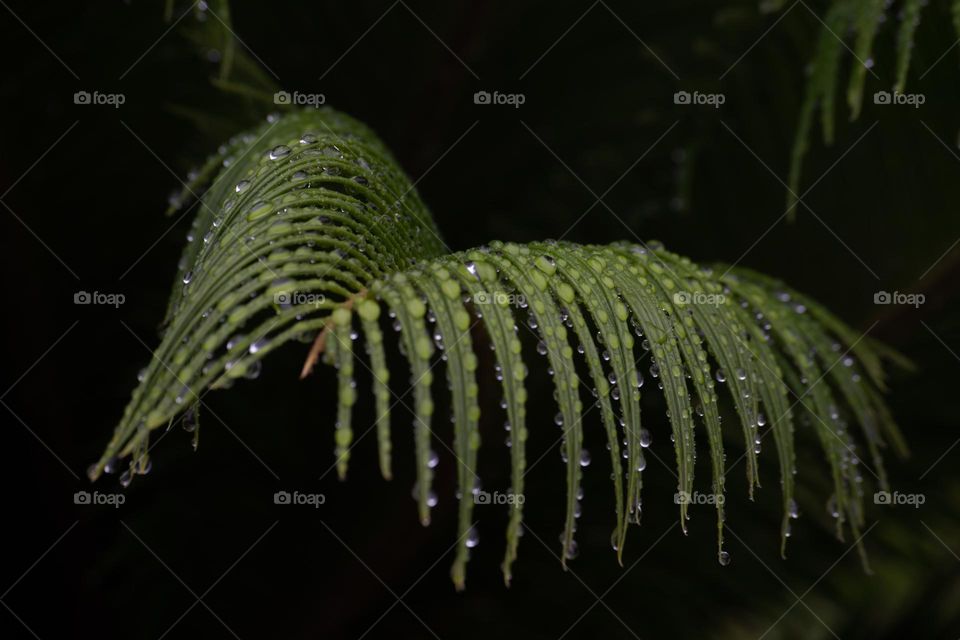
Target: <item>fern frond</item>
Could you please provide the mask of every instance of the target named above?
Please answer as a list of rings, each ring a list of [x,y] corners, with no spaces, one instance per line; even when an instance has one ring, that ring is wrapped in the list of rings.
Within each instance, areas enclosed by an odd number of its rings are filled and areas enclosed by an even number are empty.
[[[825,13],[804,90],[790,161],[787,202],[789,220],[795,218],[801,179],[802,165],[807,151],[816,109],[820,110],[824,143],[829,146],[833,143],[836,93],[841,73],[841,62],[846,49],[852,59],[846,97],[851,120],[857,120],[862,109],[866,77],[873,65],[872,53],[881,25],[895,8],[900,23],[895,40],[895,69],[892,92],[902,93],[906,85],[921,9],[927,4],[921,0],[906,0],[896,6],[883,0],[834,0]],[[960,1],[952,0],[951,7],[955,31],[960,36]],[[852,47],[847,45],[843,39],[852,34]]]
[[[565,563],[577,555],[575,536],[582,498],[581,479],[592,458],[584,446],[584,385],[591,390],[610,452],[615,508],[611,542],[622,555],[629,523],[640,522],[642,480],[652,433],[641,425],[641,387],[657,387],[667,407],[676,458],[679,499],[694,492],[695,431],[704,428],[717,510],[718,558],[729,563],[723,544],[726,464],[721,419],[729,394],[743,439],[749,495],[758,487],[761,442],[772,433],[781,480],[783,546],[798,510],[795,500],[794,407],[809,415],[833,480],[839,536],[847,525],[856,536],[864,522],[862,468],[869,465],[883,487],[886,482],[880,454],[888,438],[900,447],[903,441],[881,399],[883,351],[809,299],[764,276],[742,269],[704,269],[656,244],[579,245],[554,241],[520,244],[497,242],[467,252],[446,252],[430,215],[388,151],[364,125],[326,108],[278,117],[224,145],[180,199],[206,186],[173,292],[162,339],[100,460],[88,470],[92,480],[126,460],[125,482],[150,468],[146,453],[150,433],[187,411],[194,421],[204,393],[257,375],[263,358],[287,342],[314,338],[302,375],[320,361],[337,367],[338,404],[334,437],[337,473],[345,477],[354,439],[350,415],[359,395],[353,374],[359,365],[372,372],[380,470],[391,478],[391,377],[387,367],[385,323],[391,324],[409,368],[413,399],[417,513],[425,526],[437,501],[433,481],[436,445],[446,434],[434,432],[433,367],[442,361],[451,398],[460,539],[451,574],[458,589],[464,587],[470,550],[478,541],[473,515],[481,437],[476,336],[485,333],[494,352],[509,434],[512,492],[523,495],[528,429],[541,427],[527,419],[525,378],[536,357],[524,352],[524,342],[535,342],[552,375],[567,474],[560,556]],[[502,573],[509,584],[519,542],[523,501],[511,503]],[[869,464],[857,453],[854,423],[868,446]],[[680,523],[686,531],[690,501],[678,499]],[[638,368],[645,354],[650,356],[648,385]],[[359,358],[354,343],[363,337],[367,359]]]

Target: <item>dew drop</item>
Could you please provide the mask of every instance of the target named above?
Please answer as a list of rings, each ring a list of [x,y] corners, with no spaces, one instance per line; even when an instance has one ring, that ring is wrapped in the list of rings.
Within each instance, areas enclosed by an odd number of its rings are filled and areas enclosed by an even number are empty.
[[[591,462],[591,455],[587,449],[582,449],[580,457],[580,467],[588,467]]]
[[[649,430],[645,429],[641,429],[640,433],[640,437],[639,441],[642,448],[648,448],[652,443],[652,435]]]
[[[270,150],[268,156],[270,160],[277,160],[290,154],[290,148],[285,145],[279,145]]]
[[[477,266],[476,266],[475,262],[471,261],[467,261],[464,265],[467,271],[475,278],[479,281],[480,277]]]
[[[104,465],[104,473],[111,474],[116,472],[119,461],[116,456],[111,456]]]
[[[256,360],[247,366],[244,376],[247,379],[254,379],[258,378],[262,371],[262,360]]]
[[[479,543],[479,534],[476,527],[472,526],[468,532],[465,542],[466,548],[475,548]]]
[[[787,506],[787,513],[791,519],[797,519],[799,516],[799,511],[797,503],[794,499],[789,499]]]

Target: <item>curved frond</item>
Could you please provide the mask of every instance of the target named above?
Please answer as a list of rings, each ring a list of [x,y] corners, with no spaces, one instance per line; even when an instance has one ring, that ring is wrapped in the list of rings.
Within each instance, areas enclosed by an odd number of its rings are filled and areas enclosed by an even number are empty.
[[[549,241],[526,244],[496,242],[465,252],[447,252],[427,211],[389,153],[367,127],[328,108],[272,118],[256,131],[233,138],[208,164],[191,189],[206,188],[180,267],[160,343],[100,460],[89,469],[91,479],[125,464],[124,483],[150,467],[146,452],[150,434],[186,412],[193,427],[204,393],[257,375],[263,358],[286,343],[313,339],[302,374],[321,362],[336,366],[339,402],[333,431],[337,473],[345,478],[353,443],[352,412],[360,394],[353,375],[359,366],[372,373],[380,470],[392,478],[390,409],[397,388],[412,392],[416,465],[415,497],[421,522],[428,525],[439,487],[432,486],[438,446],[449,449],[457,460],[458,544],[451,578],[463,588],[471,548],[479,541],[472,507],[480,489],[477,466],[481,440],[477,345],[482,335],[492,348],[505,411],[512,493],[523,495],[528,429],[543,427],[527,417],[525,379],[540,354],[552,378],[566,479],[560,555],[564,563],[577,555],[576,531],[583,498],[581,482],[592,456],[584,447],[585,399],[599,408],[599,425],[609,448],[615,511],[610,541],[622,555],[629,524],[640,522],[642,478],[652,435],[641,423],[641,388],[664,397],[675,451],[679,518],[686,531],[695,480],[696,432],[703,428],[716,500],[719,561],[730,562],[723,546],[726,443],[742,437],[749,496],[759,487],[762,443],[771,433],[781,480],[784,545],[798,511],[795,496],[794,410],[808,417],[833,479],[838,536],[848,528],[856,535],[864,521],[862,468],[869,468],[885,486],[881,451],[889,439],[901,450],[904,442],[881,399],[885,350],[846,326],[813,301],[775,281],[744,269],[702,268],[654,243],[601,246]],[[443,368],[452,407],[452,447],[434,419],[434,370]],[[511,502],[502,572],[509,583],[521,533],[523,500]],[[396,346],[409,365],[409,385],[388,371],[386,351]],[[737,425],[724,429],[721,418],[732,409]],[[859,440],[865,441],[869,462],[859,454]]]

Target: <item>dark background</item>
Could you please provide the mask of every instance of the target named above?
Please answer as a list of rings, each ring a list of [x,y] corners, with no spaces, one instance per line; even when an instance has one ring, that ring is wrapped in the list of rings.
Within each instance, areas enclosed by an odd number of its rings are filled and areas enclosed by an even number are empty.
[[[613,521],[607,469],[599,462],[587,470],[579,556],[564,573],[556,556],[564,496],[546,375],[532,378],[530,461],[546,455],[528,477],[525,535],[509,590],[500,577],[505,509],[479,507],[481,543],[473,553],[466,592],[457,595],[447,575],[455,536],[454,463],[442,448],[434,524],[421,528],[410,496],[412,445],[402,412],[394,417],[395,481],[379,478],[372,438],[357,445],[346,484],[330,473],[335,380],[325,369],[303,383],[296,378],[306,348],[291,344],[267,362],[261,380],[207,396],[198,454],[178,427],[153,451],[154,471],[130,485],[122,508],[73,505],[73,492],[90,488],[83,470],[99,456],[153,347],[190,217],[164,218],[167,195],[227,137],[259,121],[270,106],[213,87],[217,30],[190,12],[171,29],[160,3],[4,3],[0,11],[4,56],[0,231],[5,288],[3,391],[5,538],[0,563],[1,637],[455,637],[956,638],[960,633],[960,495],[955,399],[960,350],[958,181],[958,53],[948,8],[938,1],[924,9],[908,89],[927,96],[922,109],[878,107],[869,96],[892,85],[897,2],[881,27],[863,114],[853,123],[841,103],[835,144],[824,147],[815,128],[802,190],[815,183],[792,224],[784,219],[788,161],[805,80],[825,3],[787,4],[787,14],[762,12],[755,2],[500,2],[428,3],[410,2],[232,3],[233,28],[248,59],[260,59],[266,80],[291,91],[322,92],[329,104],[373,126],[409,173],[453,250],[496,239],[526,241],[555,237],[584,243],[654,238],[702,263],[733,261],[780,277],[827,304],[852,326],[894,346],[917,363],[916,373],[892,372],[888,400],[913,449],[909,460],[888,459],[894,488],[926,497],[921,508],[875,506],[867,499],[872,576],[865,573],[849,543],[834,540],[825,508],[828,470],[815,447],[804,445],[799,456],[800,508],[787,560],[778,557],[777,469],[769,455],[760,455],[765,489],[750,504],[740,468],[728,480],[728,568],[716,563],[714,514],[695,507],[688,537],[677,528],[668,428],[661,412],[644,411],[659,459],[645,476],[644,525],[633,530],[620,568],[608,541]],[[486,417],[480,467],[486,489],[506,490],[509,474],[498,418]],[[271,495],[280,489],[322,492],[328,501],[319,510],[275,506]],[[721,109],[674,105],[673,92],[683,89],[725,94]],[[925,293],[920,308],[873,305],[877,290]],[[74,306],[77,290],[123,293],[120,308]],[[478,90],[524,93],[523,107],[473,104]],[[73,104],[80,90],[125,94],[121,108]],[[588,442],[601,450],[596,418],[587,420]],[[360,403],[356,427],[372,423],[371,408]],[[116,477],[105,477],[94,489],[117,492]],[[492,377],[481,391],[496,403]],[[190,7],[178,2],[174,21]]]

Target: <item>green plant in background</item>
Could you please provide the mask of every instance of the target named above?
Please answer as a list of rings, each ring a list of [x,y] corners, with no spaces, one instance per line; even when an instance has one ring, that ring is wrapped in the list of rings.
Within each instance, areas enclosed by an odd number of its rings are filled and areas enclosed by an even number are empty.
[[[820,444],[834,486],[830,503],[838,537],[848,528],[857,539],[864,521],[862,465],[870,465],[887,490],[880,450],[888,440],[902,453],[906,447],[880,396],[884,386],[881,358],[903,359],[849,328],[814,301],[764,276],[741,268],[702,268],[655,243],[597,246],[548,241],[524,245],[496,242],[465,252],[448,252],[427,210],[389,152],[367,127],[331,109],[275,115],[257,129],[231,139],[207,162],[178,199],[181,204],[205,188],[173,290],[160,343],[100,460],[89,469],[90,479],[117,470],[122,484],[149,470],[148,442],[152,431],[170,426],[179,415],[195,430],[203,393],[258,374],[263,357],[291,340],[314,340],[302,373],[306,375],[320,358],[338,369],[339,402],[334,435],[338,474],[345,477],[354,438],[350,412],[358,397],[353,375],[358,365],[372,372],[380,466],[384,477],[391,478],[390,380],[385,347],[392,327],[409,366],[415,416],[416,498],[421,522],[428,524],[435,495],[431,485],[435,461],[432,390],[435,365],[443,361],[451,399],[454,453],[457,460],[459,544],[451,575],[458,589],[464,586],[466,561],[477,539],[472,523],[481,408],[478,398],[476,345],[487,340],[494,351],[507,423],[512,493],[523,494],[526,434],[543,423],[527,419],[525,378],[541,355],[553,380],[566,469],[566,506],[561,546],[563,561],[574,556],[582,470],[591,460],[582,443],[584,398],[598,405],[608,446],[616,508],[611,543],[622,554],[629,524],[640,522],[642,473],[651,436],[640,420],[640,387],[658,387],[665,399],[675,447],[679,496],[692,494],[697,423],[706,433],[715,496],[725,494],[725,468],[719,388],[726,387],[739,419],[750,496],[759,484],[758,459],[762,439],[771,432],[782,482],[782,549],[798,511],[794,498],[794,409],[805,415]],[[519,540],[523,503],[511,503],[503,572],[508,583]],[[717,500],[718,558],[725,565],[723,500]],[[652,359],[646,385],[636,362],[648,350]],[[537,356],[522,349],[528,333],[537,343]],[[362,331],[368,362],[355,357]],[[680,499],[680,521],[685,530],[688,504]]]
[[[899,4],[881,0],[835,0],[827,9],[821,22],[822,26],[813,59],[809,69],[791,156],[787,202],[790,218],[795,217],[795,209],[798,203],[803,160],[807,152],[816,110],[820,109],[823,140],[826,145],[833,144],[837,89],[840,84],[841,66],[845,51],[853,58],[845,97],[852,121],[860,116],[863,103],[866,77],[873,67],[873,48],[882,24],[895,17],[898,22],[895,39],[895,77],[891,90],[894,95],[902,93],[906,85],[916,33],[922,9],[927,5],[926,0],[905,0]],[[950,4],[955,30],[960,35],[960,2],[951,0]],[[787,4],[784,0],[778,0],[773,8],[781,9]],[[852,48],[843,39],[849,34],[853,35]]]

